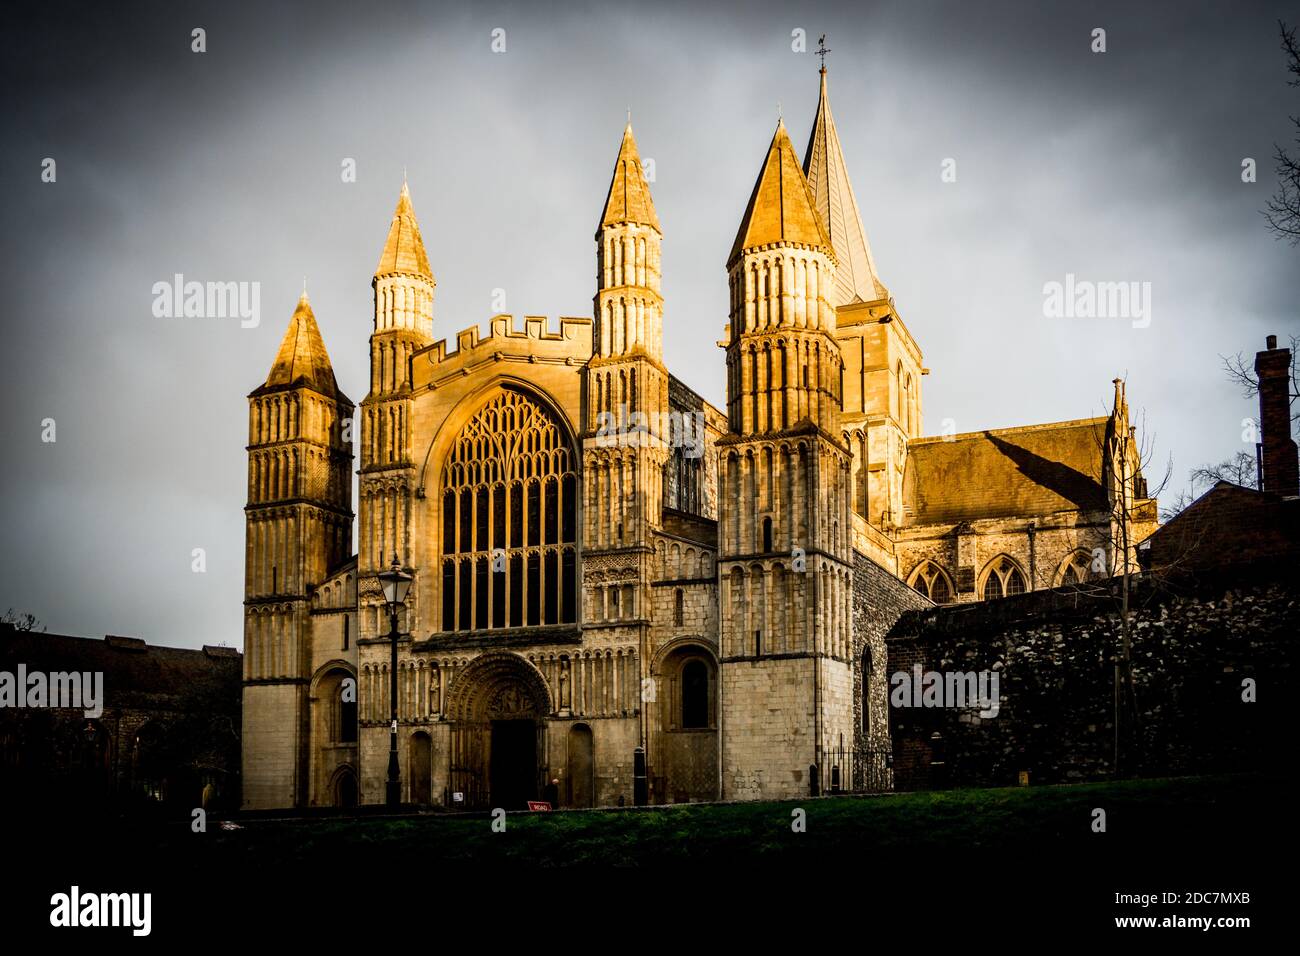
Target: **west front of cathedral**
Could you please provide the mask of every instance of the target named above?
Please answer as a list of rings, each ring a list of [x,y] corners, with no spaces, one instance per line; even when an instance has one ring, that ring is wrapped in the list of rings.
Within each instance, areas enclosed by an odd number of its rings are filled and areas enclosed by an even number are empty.
[[[820,102],[802,163],[783,124],[778,124],[725,264],[731,305],[725,333],[727,408],[714,408],[664,367],[659,224],[630,124],[625,130],[595,238],[597,284],[591,318],[492,317],[486,336],[476,327],[435,340],[435,281],[405,184],[375,273],[369,392],[357,407],[339,388],[308,298],[300,299],[266,382],[250,394],[243,701],[243,805],[250,809],[384,803],[391,730],[390,618],[376,576],[395,562],[415,580],[398,618],[397,731],[402,803],[455,809],[518,808],[549,793],[562,807],[795,797],[841,789],[888,789],[890,740],[884,632],[903,608],[996,599],[1113,573],[1154,523],[1120,381],[1108,416],[927,438],[921,435],[922,353],[876,271],[829,106],[823,69]]]

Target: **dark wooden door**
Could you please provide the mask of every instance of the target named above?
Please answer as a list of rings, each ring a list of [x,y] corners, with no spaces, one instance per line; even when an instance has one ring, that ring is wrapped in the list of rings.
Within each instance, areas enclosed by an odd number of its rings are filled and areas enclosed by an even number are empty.
[[[535,722],[531,720],[500,720],[492,722],[490,769],[490,781],[491,801],[493,806],[510,810],[525,810],[527,801],[537,799],[537,735]]]

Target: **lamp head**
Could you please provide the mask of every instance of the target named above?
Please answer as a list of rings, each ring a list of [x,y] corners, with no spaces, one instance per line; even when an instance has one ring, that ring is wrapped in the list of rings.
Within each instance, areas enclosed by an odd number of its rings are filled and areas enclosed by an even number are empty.
[[[404,604],[410,587],[413,580],[413,576],[403,571],[398,557],[394,554],[391,567],[377,575],[381,585],[385,599],[391,610],[395,610],[398,605]]]

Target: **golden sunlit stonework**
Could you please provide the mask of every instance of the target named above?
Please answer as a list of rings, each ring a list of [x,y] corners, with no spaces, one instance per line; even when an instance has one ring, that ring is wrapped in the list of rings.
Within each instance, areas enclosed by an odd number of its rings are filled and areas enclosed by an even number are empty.
[[[370,387],[358,409],[338,388],[307,295],[300,300],[267,381],[250,395],[242,766],[248,809],[384,802],[390,731],[389,619],[375,575],[396,560],[415,578],[399,626],[397,699],[401,801],[426,805],[516,808],[547,793],[562,806],[794,797],[829,789],[890,787],[885,630],[905,607],[991,599],[1107,575],[1154,526],[1120,381],[1109,416],[930,438],[921,435],[923,355],[877,272],[831,112],[823,69],[820,101],[802,164],[782,122],[765,155],[726,264],[731,301],[726,331],[727,409],[716,409],[669,372],[662,358],[661,229],[630,125],[625,129],[595,237],[597,282],[591,318],[492,317],[486,337],[475,327],[434,341],[434,278],[405,183],[375,272]],[[360,448],[356,554],[352,554],[352,422]]]

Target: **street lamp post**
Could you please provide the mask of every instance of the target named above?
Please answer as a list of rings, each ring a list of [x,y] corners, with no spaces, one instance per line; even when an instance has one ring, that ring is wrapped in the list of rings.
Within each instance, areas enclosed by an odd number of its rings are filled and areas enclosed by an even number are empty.
[[[387,806],[395,808],[399,806],[401,794],[397,736],[398,728],[398,681],[397,677],[398,659],[398,609],[405,601],[413,576],[402,571],[398,557],[395,553],[390,569],[377,575],[388,607],[390,620],[390,699],[391,703],[390,742],[386,798]]]

